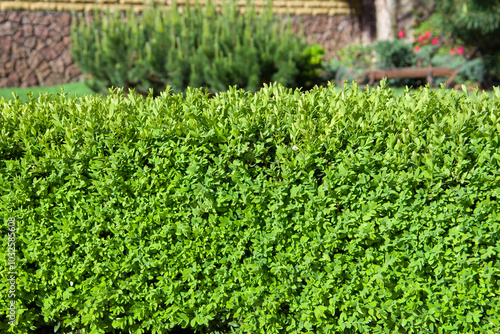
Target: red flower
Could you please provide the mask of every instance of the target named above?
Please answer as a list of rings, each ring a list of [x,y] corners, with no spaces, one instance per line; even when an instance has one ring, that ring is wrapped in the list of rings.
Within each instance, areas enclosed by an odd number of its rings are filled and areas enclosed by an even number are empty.
[[[450,55],[454,55],[456,51],[455,49],[451,49],[449,52]]]
[[[431,35],[430,31],[426,31],[425,35],[424,33],[424,38],[426,38],[426,39],[431,37]]]
[[[419,36],[418,41],[421,42],[424,40],[425,36],[424,35],[420,35],[422,36]]]
[[[404,38],[405,35],[405,31],[404,30],[400,30],[398,34],[398,38],[400,39]]]
[[[413,50],[416,52],[419,52],[421,48],[419,47],[421,46],[415,46]]]
[[[464,53],[465,49],[463,46],[461,46],[457,48],[457,54],[462,55]]]
[[[435,37],[437,38],[432,39],[431,43],[434,45],[438,44],[439,42],[439,37]]]

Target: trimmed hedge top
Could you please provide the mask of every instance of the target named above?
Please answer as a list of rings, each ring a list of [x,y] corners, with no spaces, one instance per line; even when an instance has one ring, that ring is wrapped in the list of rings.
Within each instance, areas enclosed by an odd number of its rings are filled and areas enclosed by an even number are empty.
[[[65,96],[32,98],[29,103],[0,100],[0,197],[1,233],[7,235],[7,219],[14,216],[19,224],[16,243],[18,268],[17,306],[19,322],[12,332],[29,333],[46,325],[85,328],[93,333],[166,333],[177,325],[204,332],[279,333],[388,333],[453,332],[498,333],[500,329],[500,261],[500,213],[499,90],[494,98],[483,95],[424,89],[397,97],[386,87],[360,92],[356,85],[339,91],[332,85],[303,93],[272,84],[253,94],[232,88],[211,98],[201,90],[189,89],[185,95],[164,92],[157,98],[123,94],[119,89],[106,97],[89,96],[78,100]],[[5,320],[8,300],[1,299],[0,318]],[[0,258],[6,259],[6,247],[0,247]],[[0,330],[7,331],[7,321],[0,321]],[[0,289],[7,289],[7,282],[2,279]]]

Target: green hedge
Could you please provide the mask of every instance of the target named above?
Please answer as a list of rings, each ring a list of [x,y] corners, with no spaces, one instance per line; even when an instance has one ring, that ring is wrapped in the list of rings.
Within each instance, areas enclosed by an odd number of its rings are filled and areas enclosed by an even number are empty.
[[[87,333],[165,333],[174,328],[190,328],[199,332],[276,333],[500,333],[500,207],[497,200],[500,196],[500,90],[493,99],[485,95],[423,89],[397,97],[385,86],[361,93],[355,85],[342,91],[331,86],[302,93],[272,84],[253,94],[232,88],[211,98],[201,90],[189,89],[185,96],[167,91],[156,98],[115,92],[105,97],[90,96],[77,100],[63,96],[42,96],[25,104],[0,99],[0,208],[2,244],[0,258],[7,263],[8,218],[16,218],[17,300],[18,324],[9,331],[27,334],[45,328],[85,328]],[[6,296],[0,300],[0,331],[8,332]],[[1,292],[9,289],[6,266],[2,266]]]

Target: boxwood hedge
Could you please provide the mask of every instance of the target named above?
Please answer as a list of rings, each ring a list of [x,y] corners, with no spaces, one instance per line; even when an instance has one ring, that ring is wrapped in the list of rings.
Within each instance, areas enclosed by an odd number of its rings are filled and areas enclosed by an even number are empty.
[[[212,97],[200,89],[189,89],[184,96],[168,90],[155,99],[115,90],[105,97],[91,96],[75,100],[65,95],[32,97],[29,103],[0,99],[0,194],[2,291],[9,290],[8,244],[9,218],[15,218],[16,324],[9,327],[7,315],[10,301],[3,293],[0,302],[0,332],[29,333],[49,328],[85,329],[86,333],[164,333],[184,327],[198,332],[275,333],[500,333],[500,212],[499,91],[493,96],[423,88],[397,97],[385,86],[361,92],[356,85],[340,90],[331,85],[304,92],[270,84],[254,94],[233,88]]]

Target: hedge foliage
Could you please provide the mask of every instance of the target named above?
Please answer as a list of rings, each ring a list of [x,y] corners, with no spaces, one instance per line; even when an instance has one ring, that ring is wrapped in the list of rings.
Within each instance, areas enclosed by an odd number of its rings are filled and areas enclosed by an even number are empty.
[[[212,92],[224,91],[234,85],[246,90],[256,91],[265,83],[278,82],[289,87],[308,87],[316,77],[321,64],[316,58],[321,58],[324,52],[322,48],[308,46],[301,29],[298,34],[294,34],[291,18],[275,19],[272,10],[272,1],[262,13],[257,13],[253,2],[248,1],[243,14],[235,0],[223,1],[220,12],[216,12],[216,4],[209,1],[206,6],[186,4],[181,11],[173,1],[172,8],[148,7],[139,17],[131,10],[127,12],[97,11],[85,17],[74,17],[71,33],[71,50],[74,61],[85,74],[90,74],[92,78],[89,82],[94,90],[106,93],[109,87],[135,88],[136,92],[147,93],[151,87],[157,96],[169,84],[174,92],[183,92],[189,87],[207,87]]]
[[[233,88],[209,98],[206,92],[189,88],[185,96],[167,91],[155,99],[116,91],[105,97],[91,96],[76,100],[64,96],[32,98],[29,103],[0,100],[0,196],[1,234],[6,235],[9,216],[19,223],[16,242],[18,271],[17,307],[19,323],[8,331],[6,316],[7,298],[0,299],[0,332],[30,333],[45,326],[86,329],[86,333],[166,333],[177,326],[204,332],[269,333],[498,333],[500,329],[500,207],[497,200],[500,196],[500,90],[495,96],[424,89],[397,97],[385,86],[361,93],[355,85],[339,91],[332,85],[303,93],[272,84],[253,94]],[[7,290],[6,267],[2,266],[1,291]],[[5,261],[7,240],[3,237],[0,258]]]

